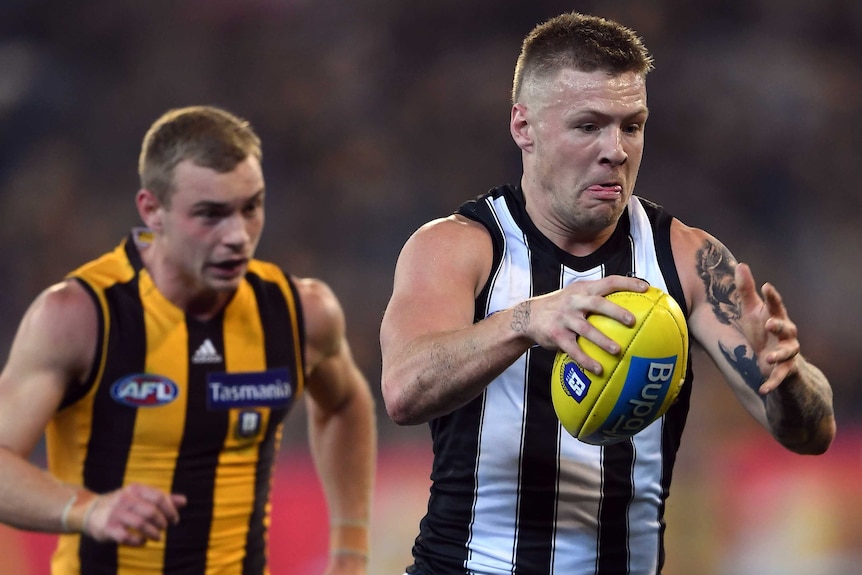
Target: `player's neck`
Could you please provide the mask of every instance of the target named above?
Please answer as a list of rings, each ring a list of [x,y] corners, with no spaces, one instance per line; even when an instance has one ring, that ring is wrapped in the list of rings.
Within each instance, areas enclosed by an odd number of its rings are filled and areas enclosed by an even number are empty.
[[[190,276],[168,262],[166,258],[159,256],[157,246],[151,246],[141,251],[141,255],[144,266],[154,286],[166,300],[189,316],[199,321],[208,321],[221,312],[233,295],[233,291],[217,290],[205,285],[197,279]]]

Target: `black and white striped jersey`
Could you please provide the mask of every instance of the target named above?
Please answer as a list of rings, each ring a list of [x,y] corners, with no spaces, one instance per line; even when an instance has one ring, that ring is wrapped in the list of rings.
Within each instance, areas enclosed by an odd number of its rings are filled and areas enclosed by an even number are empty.
[[[688,411],[691,383],[690,361],[687,382],[676,404],[661,418],[631,440],[605,447],[583,444],[568,434],[557,421],[550,395],[550,374],[555,352],[535,346],[518,359],[487,387],[483,394],[465,406],[430,423],[434,452],[430,501],[413,549],[414,563],[407,572],[425,575],[479,574],[586,575],[659,573],[663,563],[664,504],[668,494],[673,465]],[[633,196],[613,236],[593,254],[578,258],[561,250],[539,232],[527,215],[520,187],[503,186],[461,206],[459,213],[486,226],[494,240],[494,260],[489,280],[476,302],[476,322],[535,295],[547,293],[576,281],[596,279],[613,274],[633,274],[670,293],[685,310],[685,302],[670,247],[670,215],[655,204]]]

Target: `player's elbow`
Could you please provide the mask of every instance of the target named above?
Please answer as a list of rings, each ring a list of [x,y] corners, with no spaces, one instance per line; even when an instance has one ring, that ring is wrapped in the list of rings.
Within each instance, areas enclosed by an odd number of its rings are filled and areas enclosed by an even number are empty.
[[[401,373],[394,373],[384,368],[381,380],[381,390],[386,413],[393,422],[401,426],[417,425],[426,422],[418,408],[420,401],[409,393],[409,386],[405,384],[405,375]]]
[[[835,437],[837,430],[836,423],[833,415],[825,417],[812,429],[800,433],[776,435],[776,438],[784,447],[793,452],[802,455],[820,455],[825,453],[829,448]]]
[[[822,421],[808,446],[809,448],[806,454],[815,455],[819,455],[825,453],[831,445],[837,432],[837,428],[834,416],[830,416]]]
[[[407,426],[416,425],[422,422],[416,420],[407,410],[399,409],[395,407],[391,403],[387,402],[386,404],[386,411],[391,421],[400,426]]]
[[[383,400],[386,412],[390,419],[395,423],[402,426],[409,425],[413,425],[420,422],[414,420],[414,415],[410,409],[410,404],[401,392],[399,386],[384,376],[382,379],[382,392]]]

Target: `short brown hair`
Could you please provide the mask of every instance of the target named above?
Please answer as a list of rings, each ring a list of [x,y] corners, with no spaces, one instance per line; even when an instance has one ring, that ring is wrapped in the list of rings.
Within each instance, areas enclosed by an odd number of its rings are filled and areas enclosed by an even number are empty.
[[[231,171],[241,162],[251,155],[262,161],[261,141],[248,122],[222,109],[210,106],[193,106],[169,110],[154,122],[144,137],[138,165],[141,187],[150,190],[164,203],[168,204],[172,190],[174,168],[184,160],[190,160],[196,164],[223,173]]]
[[[613,74],[633,71],[645,76],[653,67],[653,60],[642,41],[634,31],[616,22],[598,17],[573,12],[560,15],[538,25],[525,37],[515,69],[512,93],[512,103],[518,103],[523,85],[532,78],[545,77],[567,68],[588,72],[603,70]]]

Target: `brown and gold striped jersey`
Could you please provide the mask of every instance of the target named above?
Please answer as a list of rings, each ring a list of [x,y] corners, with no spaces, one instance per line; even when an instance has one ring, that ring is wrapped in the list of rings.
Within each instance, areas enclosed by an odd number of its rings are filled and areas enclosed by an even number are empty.
[[[199,322],[163,298],[142,263],[138,248],[147,243],[147,230],[136,230],[112,251],[74,271],[68,276],[80,282],[92,297],[99,314],[99,345],[87,385],[73,384],[46,432],[49,469],[62,480],[103,493],[137,481],[189,498],[178,525],[169,528],[162,540],[137,548],[100,543],[77,535],[62,535],[52,562],[52,573],[66,575],[94,573],[124,575],[173,574],[267,575],[266,550],[272,468],[280,441],[283,418],[304,389],[302,312],[294,283],[278,266],[253,259],[242,283],[226,307],[213,319]]]

